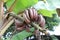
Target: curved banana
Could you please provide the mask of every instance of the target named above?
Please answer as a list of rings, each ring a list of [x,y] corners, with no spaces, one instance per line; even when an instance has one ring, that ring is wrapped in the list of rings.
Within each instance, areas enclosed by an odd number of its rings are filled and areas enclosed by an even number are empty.
[[[45,20],[41,14],[39,15],[40,19],[40,22],[39,23],[41,27],[44,27],[45,23]]]
[[[29,9],[29,14],[31,19],[33,19],[33,13],[32,9],[33,8]]]
[[[27,24],[31,22],[30,21],[27,17],[25,13],[24,12],[23,16],[25,20],[25,21]]]
[[[25,10],[25,13],[28,19],[30,19],[29,15],[28,10]]]

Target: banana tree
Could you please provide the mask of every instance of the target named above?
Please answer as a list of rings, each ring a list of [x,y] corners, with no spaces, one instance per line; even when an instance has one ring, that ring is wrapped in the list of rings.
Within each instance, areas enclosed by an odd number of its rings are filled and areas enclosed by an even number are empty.
[[[24,10],[28,9],[29,8],[38,2],[38,0],[30,0],[32,1],[28,0],[5,0],[4,2],[6,3],[7,9],[6,13],[14,12],[14,14],[18,15],[19,13],[24,12]],[[31,35],[34,35],[32,33],[26,32],[26,30],[23,31],[17,34],[12,37],[12,40],[22,40]],[[53,11],[53,12],[46,10],[38,10],[38,13],[44,15],[45,16],[52,17],[52,14],[57,12]],[[34,28],[29,29],[32,31],[34,31]],[[44,4],[46,1],[47,0],[44,0]],[[9,40],[11,38],[6,39]],[[19,5],[19,6],[18,7],[18,5]],[[50,14],[50,12],[51,12],[51,13]],[[39,29],[39,28],[38,27],[38,29]],[[19,37],[19,35],[20,35],[20,36]]]

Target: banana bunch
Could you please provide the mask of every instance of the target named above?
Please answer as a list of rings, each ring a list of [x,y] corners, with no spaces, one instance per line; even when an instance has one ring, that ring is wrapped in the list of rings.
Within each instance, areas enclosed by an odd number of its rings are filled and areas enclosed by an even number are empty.
[[[28,25],[33,22],[39,24],[40,27],[43,28],[44,28],[45,24],[45,20],[41,14],[39,16],[37,12],[34,8],[30,8],[30,9],[25,10],[23,14],[23,16],[24,22],[18,21],[20,20],[15,20],[16,29],[20,31],[24,30],[25,29],[28,31],[30,31],[30,27],[32,27]]]

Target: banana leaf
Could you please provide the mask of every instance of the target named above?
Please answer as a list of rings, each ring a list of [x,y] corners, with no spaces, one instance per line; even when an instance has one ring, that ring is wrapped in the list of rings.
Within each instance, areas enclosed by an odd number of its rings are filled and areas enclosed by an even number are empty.
[[[26,32],[26,30],[23,31],[17,34],[12,37],[11,40],[20,40],[24,40],[25,38],[30,36],[34,34],[32,33],[34,30],[34,28],[31,28],[30,31],[32,32]],[[8,40],[9,40],[11,39],[10,38],[5,39]]]
[[[38,9],[38,14],[42,14],[43,16],[52,17],[54,16],[51,14],[56,14],[56,11],[54,10],[49,11],[51,10],[41,9],[39,11]]]
[[[13,13],[14,11],[17,15],[19,11],[20,12],[21,12],[28,8],[32,6],[38,2],[38,0],[8,0],[6,4],[9,9],[14,2],[15,1],[16,1],[14,6],[13,9]]]

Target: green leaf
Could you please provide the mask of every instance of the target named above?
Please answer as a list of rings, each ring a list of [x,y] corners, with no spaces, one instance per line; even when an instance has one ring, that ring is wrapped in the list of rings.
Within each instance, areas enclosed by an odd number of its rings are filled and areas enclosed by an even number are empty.
[[[4,0],[4,2],[7,2],[9,0]]]
[[[15,0],[8,0],[6,3],[7,7],[10,8],[10,7],[13,3]]]
[[[38,13],[44,15],[42,16],[52,17],[52,14],[56,14],[56,11],[54,10],[50,11],[45,9],[40,9],[42,10],[38,10]]]
[[[21,12],[28,8],[32,6],[38,2],[38,0],[16,0],[16,2],[14,6],[13,11],[14,12],[17,14],[19,12]],[[15,0],[9,0],[7,3],[7,7],[9,8]]]
[[[34,28],[29,29],[32,31],[30,32],[26,32],[26,30],[23,31],[17,34],[12,37],[12,40],[23,40],[27,37],[32,35],[32,33],[34,30]],[[9,40],[9,39],[10,38],[6,39]]]

